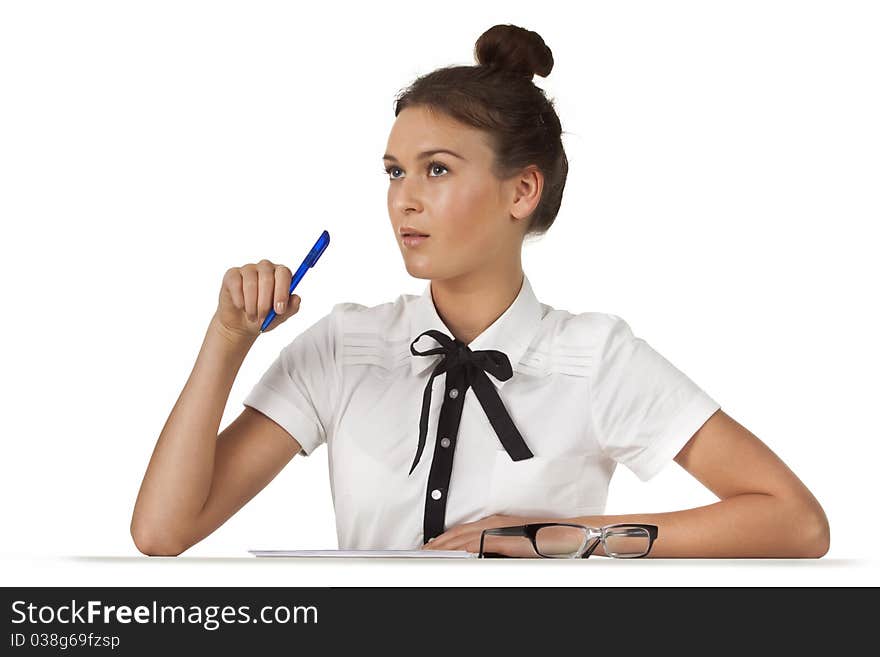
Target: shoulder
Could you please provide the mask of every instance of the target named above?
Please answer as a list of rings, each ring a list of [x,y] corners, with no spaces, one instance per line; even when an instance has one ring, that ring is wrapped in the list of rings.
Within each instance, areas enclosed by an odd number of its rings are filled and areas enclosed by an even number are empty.
[[[369,305],[348,301],[335,304],[330,313],[338,322],[338,326],[343,334],[351,334],[360,333],[386,335],[393,334],[407,330],[406,323],[408,308],[419,296],[410,294],[401,294],[395,300],[373,305]]]
[[[418,295],[402,294],[392,301],[371,305],[354,302],[342,302],[335,305],[330,314],[336,319],[337,353],[343,365],[376,365],[390,371],[398,367],[409,358],[409,345],[412,339],[409,335],[409,312],[411,305],[418,299]]]
[[[378,364],[390,369],[408,353],[409,342],[406,311],[412,301],[418,297],[412,295],[401,295],[393,301],[370,306],[360,303],[347,301],[334,304],[330,310],[299,333],[281,351],[288,360],[302,357],[306,354],[320,359],[330,355],[338,362],[347,364],[358,363],[369,363]]]
[[[554,372],[581,377],[589,377],[593,375],[596,362],[600,360],[611,335],[629,332],[628,324],[620,317],[609,313],[594,311],[575,313],[542,304],[542,318],[539,332],[526,351],[516,369],[537,376],[545,376]]]
[[[627,321],[618,315],[599,311],[589,311],[578,313],[573,313],[565,310],[550,309],[544,317],[544,336],[557,346],[568,347],[578,347],[586,349],[599,349],[611,339],[618,337],[632,337],[632,331]]]

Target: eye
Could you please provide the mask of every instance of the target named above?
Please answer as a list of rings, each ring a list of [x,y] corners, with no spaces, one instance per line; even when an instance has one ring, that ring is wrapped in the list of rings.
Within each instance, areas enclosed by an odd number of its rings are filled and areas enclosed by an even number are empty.
[[[441,163],[433,161],[429,163],[428,167],[428,171],[431,172],[436,167],[438,167],[447,171],[448,171],[447,167]],[[436,177],[443,177],[441,176],[433,176]]]
[[[448,171],[447,167],[441,163],[436,161],[430,161],[427,166],[427,170],[429,173],[436,167],[438,167]],[[391,173],[394,169],[399,169],[399,167],[395,165],[390,165],[383,168],[384,172],[389,175],[389,179],[393,181],[393,180],[397,179]],[[435,176],[429,176],[432,177],[442,177],[442,175],[437,175]]]

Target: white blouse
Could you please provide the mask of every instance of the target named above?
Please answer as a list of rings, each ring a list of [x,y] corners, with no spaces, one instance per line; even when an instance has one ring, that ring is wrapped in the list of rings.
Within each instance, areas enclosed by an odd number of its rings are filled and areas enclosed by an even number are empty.
[[[597,312],[574,314],[538,302],[526,275],[517,298],[495,322],[464,348],[441,320],[434,305],[429,282],[421,295],[401,295],[394,301],[370,307],[343,301],[287,344],[242,402],[268,416],[297,440],[306,456],[326,442],[339,549],[415,549],[445,529],[497,513],[547,518],[604,514],[609,482],[618,461],[646,482],[666,465],[720,405],[640,337],[619,316]],[[424,428],[420,433],[427,384],[437,366]],[[425,445],[412,471],[422,433]],[[473,353],[486,350],[499,350],[503,355]],[[430,330],[449,336],[436,341]],[[449,357],[441,350],[453,342]]]

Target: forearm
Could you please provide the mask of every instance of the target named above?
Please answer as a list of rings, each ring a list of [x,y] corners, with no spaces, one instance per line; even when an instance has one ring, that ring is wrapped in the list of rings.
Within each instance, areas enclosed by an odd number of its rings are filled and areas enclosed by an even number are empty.
[[[766,494],[748,493],[733,496],[709,505],[680,511],[643,514],[588,516],[570,518],[563,521],[597,527],[610,524],[632,522],[658,525],[658,535],[647,557],[712,558],[819,558],[827,552],[829,540],[829,527],[823,512],[808,505]],[[593,554],[605,556],[600,544]]]
[[[213,475],[215,450],[219,427],[232,385],[250,346],[220,331],[212,318],[192,371],[158,438],[138,495],[130,529],[137,542],[165,549],[171,548],[201,510],[209,494]]]

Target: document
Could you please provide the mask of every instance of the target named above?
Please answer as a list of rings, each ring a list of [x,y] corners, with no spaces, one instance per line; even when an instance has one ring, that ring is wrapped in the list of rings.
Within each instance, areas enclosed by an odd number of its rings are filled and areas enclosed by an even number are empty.
[[[359,557],[412,558],[478,558],[479,554],[463,550],[356,550],[325,549],[321,550],[248,550],[249,553],[257,557]]]

